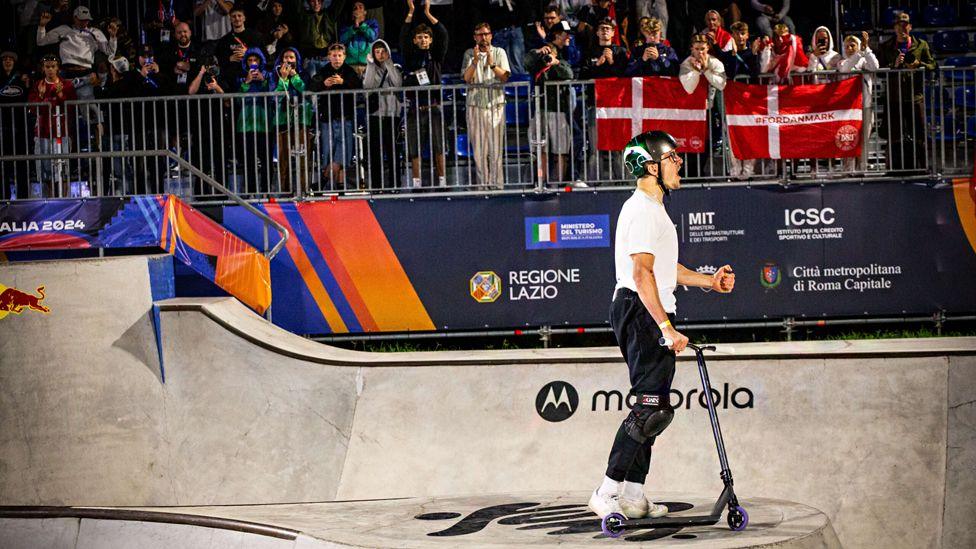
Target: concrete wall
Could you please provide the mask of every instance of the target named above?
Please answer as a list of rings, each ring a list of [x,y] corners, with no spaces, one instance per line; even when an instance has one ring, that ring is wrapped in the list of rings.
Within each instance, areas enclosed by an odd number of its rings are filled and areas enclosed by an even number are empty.
[[[615,349],[369,355],[332,349],[277,330],[232,300],[171,301],[162,312],[165,384],[154,346],[145,257],[103,260],[3,265],[0,283],[25,290],[45,283],[51,315],[26,312],[0,321],[0,505],[198,505],[322,501],[338,499],[589,489],[601,479],[612,435],[626,411],[593,399],[598,392],[627,391],[626,370]],[[737,488],[742,497],[759,496],[793,500],[825,510],[846,547],[976,547],[972,521],[976,507],[976,411],[976,339],[935,340],[737,345],[737,359],[715,356],[710,362],[713,386],[724,395],[720,413]],[[718,466],[693,360],[680,360],[675,387],[684,402],[674,422],[656,445],[649,491],[719,492]],[[547,382],[566,381],[578,394],[578,408],[565,421],[548,422],[536,411],[536,399]]]

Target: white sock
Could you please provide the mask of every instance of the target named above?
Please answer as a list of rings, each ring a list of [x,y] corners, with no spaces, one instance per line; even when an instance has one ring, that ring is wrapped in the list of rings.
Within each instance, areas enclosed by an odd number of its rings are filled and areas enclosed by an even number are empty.
[[[423,185],[420,178],[413,178],[412,181],[412,186],[415,188],[419,188]]]
[[[612,479],[608,477],[605,477],[601,485],[596,492],[601,496],[606,495],[617,495],[621,483]]]
[[[644,498],[643,484],[633,483],[635,482],[624,481],[622,485],[621,497],[631,500],[639,500]]]
[[[438,185],[442,187],[446,187],[447,185],[447,181],[445,176],[439,176],[438,179]]]

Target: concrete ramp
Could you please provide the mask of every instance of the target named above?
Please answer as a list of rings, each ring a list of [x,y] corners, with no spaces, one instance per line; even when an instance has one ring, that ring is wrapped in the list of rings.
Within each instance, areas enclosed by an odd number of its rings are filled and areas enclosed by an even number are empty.
[[[451,498],[466,494],[563,493],[591,489],[602,476],[609,443],[626,410],[627,373],[616,348],[472,352],[369,354],[330,348],[281,331],[230,298],[159,301],[163,361],[156,351],[152,317],[151,257],[111,259],[3,264],[0,283],[27,291],[44,284],[49,314],[28,310],[0,321],[0,505],[111,506],[115,507],[257,505],[399,498]],[[844,545],[855,547],[975,546],[970,518],[976,513],[976,409],[976,338],[735,345],[735,353],[710,356],[709,364],[739,497],[800,501],[824,511]],[[681,357],[671,403],[678,408],[675,421],[657,443],[649,488],[651,496],[662,492],[712,494],[720,490],[717,461],[692,357]]]
[[[742,501],[751,516],[747,529],[733,533],[723,521],[711,526],[644,528],[627,531],[618,541],[606,538],[601,532],[601,520],[586,508],[587,492],[568,493],[534,493],[445,498],[418,498],[306,504],[148,509],[63,509],[58,519],[0,519],[0,526],[17,533],[0,534],[8,549],[31,548],[42,539],[50,549],[77,549],[94,546],[114,546],[120,542],[149,549],[241,546],[276,548],[372,548],[407,549],[461,547],[512,549],[528,547],[556,547],[574,549],[605,547],[626,541],[626,545],[682,547],[701,549],[772,547],[787,549],[840,549],[840,543],[825,514],[808,506],[758,497]],[[714,501],[704,497],[685,494],[661,494],[655,499],[673,509],[672,517],[708,514]],[[53,533],[71,529],[77,521],[77,542],[62,541]],[[41,520],[58,521],[44,532]]]

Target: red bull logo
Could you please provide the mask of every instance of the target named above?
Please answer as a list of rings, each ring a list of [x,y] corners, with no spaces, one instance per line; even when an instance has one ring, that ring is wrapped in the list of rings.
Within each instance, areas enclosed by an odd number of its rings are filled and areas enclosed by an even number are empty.
[[[4,318],[9,313],[20,314],[26,309],[46,314],[50,313],[50,308],[42,305],[41,303],[45,298],[45,286],[40,286],[36,288],[36,294],[28,293],[14,288],[6,287],[0,284],[0,319]]]

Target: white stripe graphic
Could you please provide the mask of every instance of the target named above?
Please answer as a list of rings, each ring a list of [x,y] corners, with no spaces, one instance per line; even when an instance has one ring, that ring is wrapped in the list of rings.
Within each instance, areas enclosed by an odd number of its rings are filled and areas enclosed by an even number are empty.
[[[741,115],[727,115],[728,125],[739,126],[764,126],[772,124],[783,126],[836,121],[860,121],[864,117],[861,109],[849,109],[831,111],[815,112],[800,114],[780,114],[775,117],[759,114]]]
[[[780,133],[778,124],[770,124],[768,131],[769,150],[771,158],[775,159],[779,159],[781,154],[780,147]],[[768,116],[775,117],[779,115],[778,88],[777,84],[768,86],[767,110]]]

